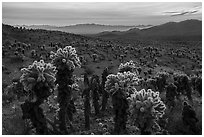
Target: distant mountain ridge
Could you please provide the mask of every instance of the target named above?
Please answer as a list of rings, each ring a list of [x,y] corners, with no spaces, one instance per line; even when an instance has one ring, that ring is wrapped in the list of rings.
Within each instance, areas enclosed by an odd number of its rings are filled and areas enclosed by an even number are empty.
[[[95,35],[91,35],[89,36],[105,39],[125,40],[139,40],[137,39],[149,40],[153,39],[154,40],[202,40],[202,21],[198,20],[184,20],[186,21],[176,22],[170,22],[160,25],[151,27],[146,29],[142,29],[142,30],[136,28],[132,28],[127,31],[121,32],[123,31],[117,32],[105,32],[99,33]]]
[[[105,25],[97,24],[91,23],[93,24],[79,24],[67,26],[60,26],[43,25],[33,25],[29,26],[25,25],[15,25],[15,27],[24,27],[28,29],[39,29],[50,30],[66,32],[70,33],[79,34],[95,34],[100,33],[106,31],[126,31],[132,28],[137,28],[142,29],[152,27],[152,25],[142,25],[134,26],[116,25]]]

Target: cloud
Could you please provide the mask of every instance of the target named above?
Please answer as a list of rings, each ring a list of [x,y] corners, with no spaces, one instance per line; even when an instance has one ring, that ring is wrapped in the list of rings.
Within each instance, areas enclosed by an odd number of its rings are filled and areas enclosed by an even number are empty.
[[[179,13],[180,12],[176,12],[170,11],[168,12],[163,12],[169,14]]]
[[[172,11],[162,12],[166,15],[173,16],[178,16],[185,15],[194,14],[200,11],[198,10],[193,10],[191,11]]]
[[[4,2],[2,4],[2,19],[4,23],[11,24],[25,24],[29,25],[36,24],[45,24],[62,25],[66,25],[82,23],[90,23],[107,24],[114,25],[112,24],[121,25],[149,24],[154,25],[164,23],[168,21],[175,21],[187,19],[202,19],[202,3],[200,2],[191,3],[187,2],[182,3],[178,2],[124,2],[110,2],[106,3],[100,2],[80,2],[76,3],[48,2],[38,3],[32,2],[26,3],[28,2],[8,2],[10,3]],[[186,14],[188,16],[182,16]]]
[[[172,16],[177,16],[189,14],[191,12],[182,12],[180,13],[179,13],[171,15]]]
[[[198,12],[197,10],[195,11],[191,11],[178,13],[171,15],[172,16],[178,16],[182,15],[191,14]]]

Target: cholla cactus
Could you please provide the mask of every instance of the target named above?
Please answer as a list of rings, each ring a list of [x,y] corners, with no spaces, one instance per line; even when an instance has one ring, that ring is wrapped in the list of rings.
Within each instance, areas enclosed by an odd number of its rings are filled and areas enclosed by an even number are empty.
[[[143,89],[142,90],[134,92],[135,93],[130,95],[132,96],[129,98],[131,101],[131,107],[139,110],[142,112],[144,112],[150,108],[152,114],[156,119],[163,116],[164,114],[164,112],[166,108],[164,103],[162,102],[160,97],[159,96],[159,92],[155,92],[150,89],[147,90]]]
[[[26,91],[35,93],[36,97],[36,101],[35,102],[31,102],[27,100],[26,100],[24,104],[21,105],[23,116],[30,116],[25,118],[31,120],[34,127],[35,127],[38,134],[47,134],[48,132],[48,127],[47,127],[45,115],[43,113],[43,109],[39,107],[50,95],[54,86],[56,70],[55,71],[56,68],[49,63],[46,63],[42,60],[38,61],[40,62],[34,61],[32,65],[28,65],[30,66],[28,68],[24,68],[20,71],[24,72],[20,78],[20,82],[23,84],[24,88]]]
[[[127,117],[128,113],[127,111],[129,107],[127,98],[134,90],[135,92],[135,87],[138,83],[139,79],[137,77],[136,73],[133,73],[129,71],[128,72],[118,73],[117,72],[117,75],[110,74],[112,75],[107,76],[107,80],[105,84],[105,90],[109,92],[112,96],[112,101],[114,113],[115,114],[114,121],[114,130],[115,134],[120,134],[125,132],[126,128]]]
[[[134,86],[138,85],[139,79],[137,77],[136,73],[129,72],[125,72],[123,73],[117,73],[117,75],[112,74],[107,76],[107,80],[105,84],[105,90],[112,94],[112,95],[116,92],[117,92],[119,88],[122,89],[122,90],[127,96],[132,93],[133,93],[134,90]]]
[[[119,67],[119,69],[118,67],[119,72],[123,73],[124,72],[128,72],[129,71],[133,73],[133,72],[138,74],[136,65],[135,64],[132,60],[128,62],[127,62],[123,64],[122,62]]]
[[[73,72],[76,67],[80,67],[81,65],[79,58],[76,53],[76,50],[70,46],[67,46],[63,49],[59,48],[56,53],[53,52],[52,51],[50,56],[52,60],[52,63],[57,67],[55,68],[59,71],[56,74],[56,82],[59,86],[58,87],[58,100],[60,109],[59,114],[60,130],[65,133],[69,132],[68,131],[66,121],[67,119],[68,121],[72,119],[72,111],[69,110],[73,109],[70,107],[70,103],[73,102],[72,97],[72,91],[74,91],[77,89],[76,86],[77,85],[73,85],[75,81],[74,80],[73,76]],[[66,116],[67,113],[69,117]],[[69,126],[72,127],[72,125]]]
[[[131,117],[136,127],[137,125],[141,130],[142,134],[143,133],[147,131],[151,131],[150,132],[156,128],[158,129],[156,130],[160,130],[160,128],[158,124],[157,123],[158,118],[160,118],[164,115],[166,107],[164,103],[161,100],[159,96],[159,92],[155,92],[150,89],[147,90],[143,89],[139,91],[135,91],[129,98],[130,104],[130,109]]]
[[[167,72],[157,72],[156,76],[164,78],[168,79],[167,78],[169,77],[169,73]]]
[[[75,68],[76,67],[80,67],[81,65],[79,57],[77,56],[75,48],[72,48],[71,46],[67,46],[63,49],[59,48],[55,54],[52,50],[51,52],[50,55],[51,53],[50,58],[52,59],[52,63],[56,66],[57,66],[57,68],[61,66],[62,64],[66,64],[66,65],[70,70]]]
[[[23,73],[21,77],[20,76],[20,81],[23,85],[24,86],[24,90],[29,91],[35,86],[37,82],[44,82],[48,84],[49,86],[53,86],[56,79],[55,80],[56,69],[53,65],[49,63],[45,63],[44,60],[40,60],[39,62],[35,61],[34,61],[32,65],[30,65],[28,66],[30,67],[21,69],[21,70]]]

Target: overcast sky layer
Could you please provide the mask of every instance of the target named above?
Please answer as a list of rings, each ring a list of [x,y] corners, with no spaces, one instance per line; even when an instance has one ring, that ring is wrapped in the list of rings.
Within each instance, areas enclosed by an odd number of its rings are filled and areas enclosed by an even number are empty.
[[[27,3],[23,2],[19,3],[9,2],[10,3],[2,2],[2,22],[6,24],[15,25],[27,25],[40,24],[49,25],[62,26],[78,24],[91,23],[111,25],[137,25],[141,24],[146,25],[150,24],[153,25],[157,25],[165,23],[171,21],[182,21],[188,19],[197,19],[202,20],[202,3],[198,2],[192,3],[188,2],[184,3],[178,2],[169,3],[171,2],[157,3],[148,2],[140,3],[142,2],[126,3],[122,2],[114,3],[93,3],[88,2],[84,3],[61,3],[63,2],[56,3],[52,2],[48,3],[35,3],[31,2]]]

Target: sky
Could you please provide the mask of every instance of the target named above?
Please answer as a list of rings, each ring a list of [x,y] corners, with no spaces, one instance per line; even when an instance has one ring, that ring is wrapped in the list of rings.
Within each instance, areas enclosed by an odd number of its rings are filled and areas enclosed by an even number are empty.
[[[155,2],[126,2],[109,2],[105,3],[99,2],[79,2],[75,3],[67,2],[48,2],[44,3],[40,2],[2,2],[2,22],[6,24],[13,25],[43,25],[65,26],[77,24],[92,23],[98,24],[113,25],[157,25],[172,21],[175,22],[181,21],[189,19],[195,19],[202,20],[202,2],[165,2],[161,3]]]

